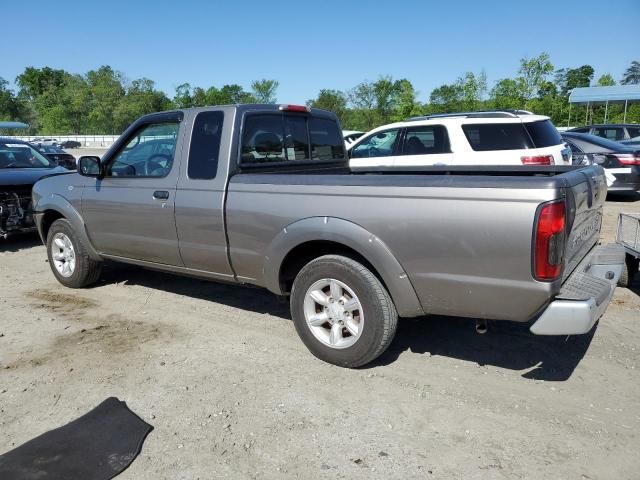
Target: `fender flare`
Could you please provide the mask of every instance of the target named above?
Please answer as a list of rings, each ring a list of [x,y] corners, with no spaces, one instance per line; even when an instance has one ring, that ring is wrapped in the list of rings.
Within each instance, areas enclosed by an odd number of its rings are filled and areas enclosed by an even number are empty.
[[[38,230],[43,241],[46,245],[46,238],[42,229],[42,220],[47,211],[54,211],[58,213],[71,223],[75,233],[79,236],[85,247],[90,257],[94,260],[99,261],[103,260],[92,244],[86,230],[85,224],[80,214],[68,200],[58,194],[52,194],[40,198],[37,204],[36,212]]]
[[[279,279],[282,264],[287,255],[295,248],[304,243],[312,241],[330,241],[344,245],[355,251],[363,257],[377,270],[388,289],[399,315],[406,317],[423,316],[424,312],[406,272],[385,243],[375,235],[355,223],[340,218],[326,217],[312,217],[300,220],[286,226],[272,241],[265,251],[265,259],[263,267],[264,286],[271,291],[279,295],[283,294]]]

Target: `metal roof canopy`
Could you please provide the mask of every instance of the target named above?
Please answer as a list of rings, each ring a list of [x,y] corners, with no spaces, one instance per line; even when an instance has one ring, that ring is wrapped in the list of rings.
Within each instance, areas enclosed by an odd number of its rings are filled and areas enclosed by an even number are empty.
[[[587,104],[587,116],[584,123],[588,120],[589,109],[592,105],[605,104],[605,116],[604,123],[607,124],[608,107],[610,103],[624,103],[624,118],[623,122],[626,123],[628,104],[635,102],[640,102],[640,85],[619,85],[615,86],[578,87],[573,89],[569,96],[569,123],[571,112],[571,104]]]
[[[569,95],[569,103],[589,103],[593,104],[604,103],[623,103],[626,101],[640,101],[640,85],[621,85],[617,86],[583,87],[574,88]]]
[[[0,121],[0,129],[25,129],[29,127],[29,125],[21,122],[4,121]]]

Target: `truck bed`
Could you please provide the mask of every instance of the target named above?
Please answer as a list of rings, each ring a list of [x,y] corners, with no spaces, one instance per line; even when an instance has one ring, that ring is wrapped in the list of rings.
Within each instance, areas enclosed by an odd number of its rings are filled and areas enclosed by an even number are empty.
[[[532,279],[532,235],[538,208],[541,203],[567,198],[571,220],[565,255],[564,279],[597,242],[606,190],[596,185],[603,185],[602,168],[595,166],[587,167],[556,166],[548,167],[426,167],[408,169],[336,170],[273,172],[238,173],[230,179],[226,213],[231,262],[240,280],[261,285],[270,284],[264,277],[264,256],[274,255],[267,250],[276,237],[301,219],[314,218],[334,218],[354,224],[373,235],[371,242],[381,242],[401,264],[418,296],[424,313],[527,321],[534,317],[542,305],[560,291],[562,281],[537,282]],[[313,226],[322,230],[322,221]]]

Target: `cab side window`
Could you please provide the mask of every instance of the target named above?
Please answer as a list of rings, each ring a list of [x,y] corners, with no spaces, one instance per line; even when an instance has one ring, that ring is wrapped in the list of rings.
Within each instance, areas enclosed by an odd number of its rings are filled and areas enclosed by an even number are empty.
[[[145,125],[135,132],[129,141],[116,155],[107,167],[106,175],[110,177],[130,177],[159,178],[166,177],[169,173],[173,163],[179,127],[178,123],[172,122],[168,123],[157,123]]]
[[[380,132],[379,132],[365,139],[355,147],[352,149],[351,156],[353,158],[380,157],[396,155],[395,154],[399,137],[400,129],[392,129]]]
[[[197,179],[210,180],[215,178],[217,172],[223,122],[224,118],[224,113],[220,111],[209,111],[199,113],[194,120],[193,131],[190,146],[187,172],[189,179]]]

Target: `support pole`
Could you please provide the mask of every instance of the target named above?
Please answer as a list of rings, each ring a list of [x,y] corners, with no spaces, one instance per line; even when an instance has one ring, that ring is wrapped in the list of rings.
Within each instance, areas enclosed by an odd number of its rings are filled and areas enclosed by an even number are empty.
[[[608,108],[608,100],[607,100],[605,105],[605,109],[604,124],[607,124]]]
[[[624,116],[623,123],[626,123],[627,111],[628,100],[625,100]]]
[[[589,111],[589,107],[590,103],[588,102],[587,104],[585,120],[585,125],[588,125]]]
[[[570,127],[571,113],[571,103],[569,103],[569,109],[568,120],[567,127]]]

